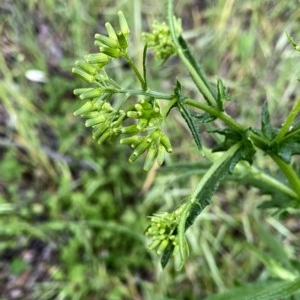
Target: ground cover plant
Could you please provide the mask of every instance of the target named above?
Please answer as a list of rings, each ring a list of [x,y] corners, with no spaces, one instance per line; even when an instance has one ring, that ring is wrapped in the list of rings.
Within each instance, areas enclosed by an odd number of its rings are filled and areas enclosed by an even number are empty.
[[[297,236],[299,229],[296,184],[289,184],[271,158],[273,148],[255,153],[251,167],[246,163],[238,163],[231,174],[226,174],[215,192],[211,206],[204,209],[185,234],[184,215],[171,212],[179,208],[188,213],[190,196],[199,182],[205,186],[210,177],[204,174],[226,171],[221,152],[226,152],[229,164],[237,139],[254,144],[256,149],[262,146],[252,143],[253,135],[263,134],[263,144],[296,132],[299,88],[299,56],[297,52],[299,7],[298,2],[247,1],[235,6],[233,1],[175,1],[177,16],[182,18],[182,27],[176,20],[173,32],[180,41],[179,48],[170,34],[165,4],[160,1],[151,4],[139,1],[102,1],[100,10],[98,0],[85,3],[74,0],[68,5],[50,0],[41,3],[34,1],[2,2],[0,6],[4,16],[1,59],[1,219],[1,298],[6,299],[200,299],[241,299],[242,295],[251,299],[261,293],[267,299],[297,299],[299,245]],[[87,130],[72,112],[81,115],[81,108],[91,95],[78,101],[71,93],[72,89],[97,87],[72,77],[69,71],[75,60],[81,58],[76,72],[95,68],[94,59],[100,59],[105,68],[99,79],[106,94],[105,104],[100,102],[94,107],[102,112],[95,124],[89,120]],[[194,63],[199,61],[208,77],[204,82],[210,86],[218,102],[206,103],[189,74],[190,70],[174,54],[167,59],[169,53],[191,43],[180,59]],[[245,126],[245,132],[230,131],[217,119],[210,123],[216,112],[224,119],[225,111],[238,124]],[[160,259],[169,245],[179,248],[162,272]],[[151,144],[152,154],[138,156],[126,143],[140,143],[139,150]],[[186,104],[187,95],[210,112],[204,115]],[[100,50],[92,45],[95,32],[103,55],[83,57],[87,52]],[[96,144],[98,139],[121,133],[124,145],[119,145],[119,139],[110,138],[102,145]],[[166,153],[163,168],[151,167],[156,153],[161,163],[163,151],[170,152]],[[114,130],[106,132],[102,121],[112,118]],[[291,135],[287,155],[298,153]],[[41,79],[29,77],[31,69],[43,70]],[[158,223],[173,232],[170,236],[160,231],[156,236]],[[200,132],[201,152],[192,141]],[[156,48],[157,34],[164,43],[164,48]],[[222,151],[211,153],[211,149],[223,142]],[[293,156],[290,166],[297,166],[297,156]],[[148,44],[148,50],[143,52],[143,38]],[[213,295],[234,288],[229,294]],[[91,126],[96,138],[96,142],[91,139]],[[232,100],[227,101],[226,85]],[[129,165],[128,157],[137,161]],[[220,180],[214,180],[213,190]],[[129,27],[123,22],[126,15]],[[163,58],[157,63],[154,56]],[[143,169],[151,169],[147,175]],[[124,15],[117,13],[121,8]]]

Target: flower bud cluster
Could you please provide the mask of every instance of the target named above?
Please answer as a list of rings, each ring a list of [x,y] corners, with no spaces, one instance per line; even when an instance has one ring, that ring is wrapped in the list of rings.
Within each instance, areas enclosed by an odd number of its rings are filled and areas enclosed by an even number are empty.
[[[133,136],[121,139],[119,143],[130,145],[134,150],[129,158],[129,162],[133,162],[145,152],[147,151],[147,153],[144,165],[144,170],[148,171],[156,161],[159,165],[163,164],[165,152],[171,153],[173,150],[169,139],[166,134],[163,133],[161,129],[161,124],[163,120],[160,110],[160,108],[156,101],[152,100],[148,101],[145,99],[135,105],[135,109],[127,112],[126,117],[136,119],[136,124],[121,128],[122,133],[127,134],[134,134]],[[148,133],[145,136],[144,132]]]
[[[125,17],[123,13],[119,10],[118,15],[120,31],[116,31],[110,23],[106,23],[105,25],[108,35],[95,34],[95,46],[99,47],[100,52],[86,55],[84,59],[76,62],[76,66],[72,69],[72,73],[73,73],[80,77],[84,80],[90,83],[93,82],[98,82],[102,79],[97,75],[103,68],[106,65],[110,62],[111,58],[118,58],[125,55],[128,47],[128,38],[130,31]]]
[[[152,33],[143,33],[143,37],[145,42],[149,48],[153,48],[155,54],[155,58],[159,60],[166,60],[172,55],[176,53],[176,48],[174,44],[172,39],[170,30],[167,24],[164,22],[161,23],[155,20],[152,25]],[[181,22],[179,18],[176,23],[176,30],[178,35],[182,32],[181,26]]]
[[[120,110],[118,111],[113,108],[109,103],[104,101],[99,100],[97,101],[88,101],[73,114],[76,116],[80,116],[86,120],[85,125],[87,127],[92,127],[93,131],[93,138],[98,141],[99,144],[103,143],[105,140],[112,139],[117,137],[121,134],[122,122],[126,115],[124,111]]]
[[[169,213],[165,212],[160,214],[156,214],[151,217],[151,222],[145,233],[145,235],[151,239],[151,241],[148,246],[148,250],[152,250],[156,249],[157,253],[160,254],[170,245],[174,246],[174,253],[176,253],[178,249],[178,245],[177,228],[179,221],[180,215],[184,206],[182,206],[173,212]]]
[[[125,94],[121,86],[105,73],[104,67],[113,59],[123,57],[127,60],[130,59],[127,54],[129,30],[127,22],[122,12],[119,12],[118,15],[120,31],[116,31],[110,23],[105,24],[107,35],[95,34],[95,45],[99,47],[100,52],[86,55],[83,60],[77,61],[75,67],[72,72],[88,82],[93,84],[93,87],[77,89],[73,92],[85,103],[73,114],[76,116],[80,116],[85,119],[85,126],[93,129],[93,137],[100,144],[107,140],[113,139],[122,135],[127,136],[120,140],[121,144],[125,144],[129,145],[133,148],[133,152],[129,158],[129,162],[134,162],[138,157],[147,152],[143,170],[149,170],[155,162],[161,165],[164,160],[165,152],[172,152],[172,147],[169,138],[163,133],[161,129],[164,118],[161,112],[159,104],[154,98],[149,98],[138,101],[133,107],[131,103],[126,105],[127,98],[123,101],[116,102],[117,109],[112,106],[110,99],[117,94]],[[130,126],[124,126],[123,121],[128,119]]]

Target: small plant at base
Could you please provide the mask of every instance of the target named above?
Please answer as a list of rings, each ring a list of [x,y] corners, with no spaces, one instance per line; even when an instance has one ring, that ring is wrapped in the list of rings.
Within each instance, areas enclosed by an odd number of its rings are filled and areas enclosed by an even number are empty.
[[[300,154],[300,124],[294,120],[300,110],[300,98],[295,104],[281,127],[277,129],[271,125],[267,103],[262,108],[260,129],[254,130],[252,126],[245,126],[239,123],[226,112],[226,104],[231,98],[221,79],[217,80],[215,87],[209,82],[182,35],[180,22],[173,16],[173,2],[168,0],[168,24],[154,21],[153,32],[144,34],[145,45],[143,59],[143,69],[141,73],[127,52],[129,31],[124,15],[119,11],[120,32],[116,32],[110,24],[106,25],[108,36],[96,35],[95,45],[99,47],[100,52],[86,56],[85,60],[77,62],[72,72],[96,86],[74,91],[84,103],[74,114],[87,119],[86,126],[93,128],[93,137],[101,143],[108,139],[120,137],[120,142],[133,148],[129,161],[133,162],[146,152],[144,169],[149,170],[155,161],[162,165],[165,152],[172,153],[172,148],[169,137],[163,131],[163,124],[168,117],[171,109],[177,109],[187,124],[198,148],[207,150],[203,145],[199,125],[210,123],[210,129],[215,120],[223,121],[224,129],[206,130],[213,138],[217,135],[223,137],[216,147],[209,150],[223,153],[219,155],[213,155],[212,165],[201,179],[189,199],[173,212],[158,214],[152,216],[150,225],[146,231],[146,236],[151,239],[149,247],[162,255],[161,264],[165,267],[173,253],[179,253],[182,268],[188,255],[188,245],[184,234],[201,212],[210,202],[213,195],[224,179],[234,172],[242,174],[245,169],[252,176],[254,186],[257,173],[252,165],[253,159],[258,149],[269,156],[279,168],[289,184],[259,171],[259,179],[271,191],[272,197],[267,206],[284,210],[289,207],[300,207],[300,180],[297,168],[292,162],[292,156]],[[172,55],[177,55],[190,75],[203,100],[193,99],[182,92],[181,84],[178,80],[173,90],[168,93],[157,92],[148,86],[146,57],[148,49],[153,49],[156,59],[166,60]],[[126,59],[141,88],[126,89],[106,74],[105,67],[113,59]],[[289,35],[289,41],[295,49],[299,51],[299,47]],[[122,96],[122,101],[112,101],[116,95]],[[167,105],[162,109],[161,101],[166,101]],[[197,109],[202,113],[195,113]],[[125,121],[130,124],[125,126]]]

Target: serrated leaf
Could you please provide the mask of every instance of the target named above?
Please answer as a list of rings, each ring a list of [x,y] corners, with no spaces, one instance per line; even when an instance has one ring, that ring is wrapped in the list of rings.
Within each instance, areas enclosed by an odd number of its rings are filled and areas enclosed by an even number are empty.
[[[224,293],[216,295],[211,295],[203,300],[229,300],[227,299],[234,300],[276,300],[283,299],[286,297],[293,295],[298,294],[300,289],[300,278],[293,281],[274,281],[258,282],[254,284],[244,285],[246,286],[231,289]]]
[[[161,265],[163,269],[165,268],[168,262],[171,257],[174,250],[174,245],[170,244],[169,244],[165,250],[163,251],[161,259]]]
[[[207,113],[199,114],[195,114],[197,113],[192,114],[192,115],[196,121],[200,123],[201,124],[209,123],[217,119],[216,118],[215,116],[211,114],[206,112]]]
[[[277,146],[277,153],[285,162],[290,163],[291,157],[294,155],[300,154],[300,130],[296,129],[295,131],[289,133]]]
[[[278,131],[276,128],[272,127],[271,123],[270,122],[270,116],[268,108],[268,104],[269,103],[265,102],[262,108],[261,117],[261,129],[263,134],[267,139],[271,141],[276,135]]]
[[[213,95],[216,100],[216,94],[212,87],[206,78],[203,72],[199,63],[194,56],[191,51],[188,45],[182,36],[178,36],[178,42],[186,59],[187,59],[193,68],[193,69],[196,73],[201,79],[206,87],[209,91],[211,95]],[[212,104],[210,99],[207,96],[198,85],[196,80],[195,80],[194,76],[190,70],[189,70],[191,76],[199,90],[209,104]]]
[[[223,106],[223,102],[226,101],[231,101],[230,96],[227,89],[223,83],[224,82],[220,79],[218,79],[217,82],[217,93],[218,91],[217,98],[217,102],[218,108],[222,111],[224,110]]]
[[[213,152],[224,151],[228,149],[233,145],[242,140],[245,146],[244,149],[244,157],[243,159],[247,161],[251,164],[252,164],[252,159],[256,151],[252,143],[248,138],[248,135],[251,130],[252,129],[246,130],[246,131],[242,133],[237,131],[230,128],[226,128],[222,130],[215,130],[212,132],[226,136],[224,142],[214,147]]]
[[[194,200],[193,204],[191,205],[189,214],[186,220],[185,230],[193,224],[196,218],[207,205],[209,204],[214,193],[222,181],[224,180],[225,176],[232,172],[236,164],[241,160],[250,160],[249,153],[248,145],[242,142],[239,142],[233,146],[228,150],[213,164],[207,172],[202,178],[199,184],[192,197]]]
[[[177,84],[174,90],[174,92],[178,99],[177,105],[182,116],[186,122],[191,132],[196,144],[198,148],[198,149],[202,149],[202,145],[201,141],[200,132],[198,128],[197,123],[193,117],[191,113],[187,108],[184,102],[184,99],[181,94],[181,86],[179,82],[177,80]]]

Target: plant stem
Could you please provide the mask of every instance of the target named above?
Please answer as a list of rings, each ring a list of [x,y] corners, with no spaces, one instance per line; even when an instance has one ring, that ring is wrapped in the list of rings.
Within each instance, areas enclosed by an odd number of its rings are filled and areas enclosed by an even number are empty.
[[[209,88],[204,76],[201,71],[197,70],[191,61],[191,57],[187,56],[186,51],[188,49],[183,49],[178,40],[178,38],[175,27],[175,21],[173,13],[173,0],[169,0],[168,3],[168,15],[170,30],[172,38],[177,50],[177,53],[183,63],[189,72],[195,83],[198,89],[204,97],[208,104],[212,106],[217,102],[213,94]],[[200,76],[199,72],[201,73],[202,77]]]
[[[135,73],[140,83],[143,90],[146,90],[147,86],[147,85],[141,74],[138,70],[135,64],[131,58],[130,58],[128,54],[124,55],[125,60],[127,61],[132,69]]]
[[[287,179],[293,189],[297,195],[300,202],[300,179],[295,171],[292,167],[292,166],[284,162],[281,158],[274,154],[270,154],[271,158],[275,161],[278,166]]]
[[[212,115],[221,120],[225,123],[231,128],[236,130],[242,133],[243,132],[245,131],[245,128],[238,123],[225,113],[213,107],[208,105],[189,98],[188,98],[184,100],[186,104],[202,110]]]
[[[300,99],[298,99],[296,103],[290,112],[284,123],[275,139],[275,142],[280,143],[283,139],[286,134],[289,130],[292,123],[299,112],[300,110]]]
[[[293,198],[297,199],[298,197],[297,193],[292,189],[284,184],[273,177],[265,173],[261,170],[258,169],[254,166],[244,162],[240,162],[240,164],[235,168],[234,172],[238,174],[240,173],[244,173],[251,174],[252,177],[274,188],[274,191],[279,191],[283,193],[292,198]]]

